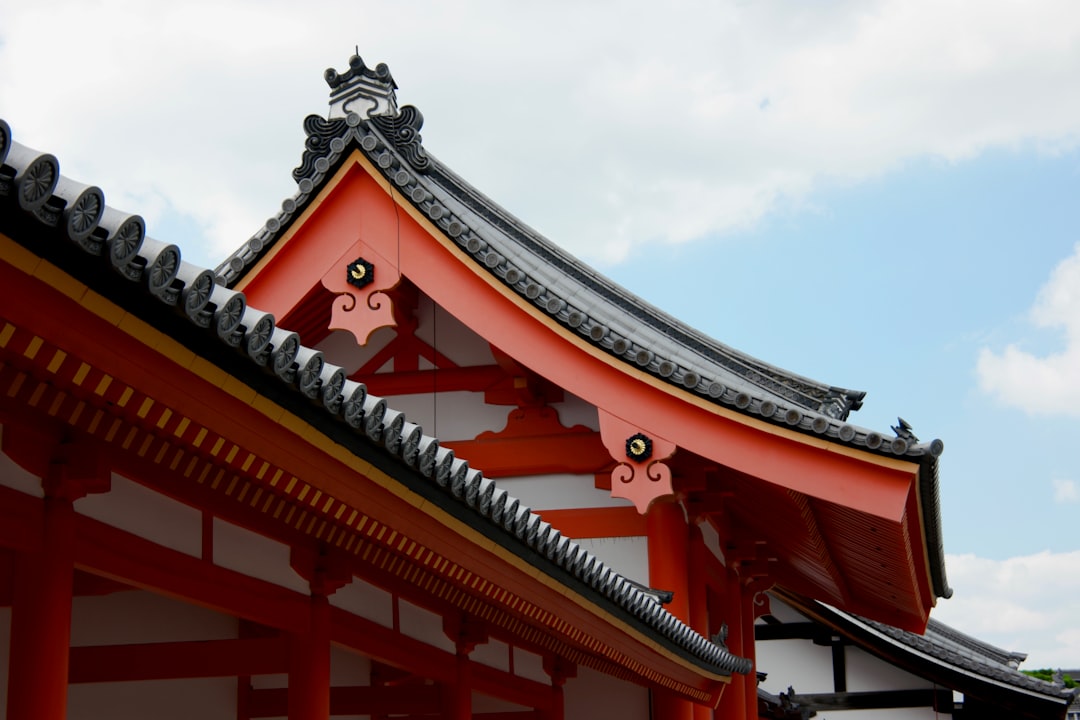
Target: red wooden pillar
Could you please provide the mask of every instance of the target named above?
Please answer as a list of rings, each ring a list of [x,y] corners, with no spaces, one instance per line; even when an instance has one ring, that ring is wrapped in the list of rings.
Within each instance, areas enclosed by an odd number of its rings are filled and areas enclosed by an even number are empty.
[[[331,614],[328,596],[351,580],[351,573],[343,562],[332,557],[323,550],[315,551],[294,547],[291,557],[291,565],[296,572],[309,581],[311,594],[305,631],[295,633],[291,636],[288,687],[288,720],[328,720],[330,716],[330,666]]]
[[[563,687],[567,679],[576,677],[577,671],[576,665],[561,658],[551,657],[545,657],[543,663],[544,669],[551,679],[552,690],[551,707],[542,717],[546,720],[565,720],[565,711]]]
[[[754,628],[756,619],[761,612],[767,612],[767,600],[762,593],[773,585],[766,576],[757,576],[744,581],[741,594],[742,602],[743,655],[753,663],[752,671],[745,676],[746,690],[747,718],[757,718],[757,689],[756,666],[756,652]],[[761,605],[758,604],[760,598]]]
[[[18,552],[16,558],[11,627],[7,714],[8,720],[64,720],[66,713],[73,574],[74,507],[67,497],[46,497],[44,501],[43,543],[39,552]]]
[[[710,627],[710,621],[705,573],[708,551],[705,547],[703,538],[696,515],[689,527],[689,555],[690,561],[688,567],[689,614],[690,626],[706,638],[710,638],[716,628]],[[705,705],[693,704],[693,720],[713,720],[713,709]]]
[[[26,427],[4,427],[3,450],[19,464],[43,480],[44,498],[40,542],[33,548],[17,552],[12,603],[7,709],[8,720],[64,720],[66,715],[74,562],[74,548],[76,515],[73,502],[91,492],[103,492],[109,490],[111,477],[108,467],[94,446],[58,442],[44,434],[36,434]]]
[[[722,592],[717,598],[719,614],[728,627],[727,645],[730,652],[737,656],[745,657],[745,627],[742,616],[743,612],[742,589],[738,575],[728,567]],[[715,716],[724,720],[749,720],[746,715],[746,682],[742,676],[734,675],[729,685],[724,691]],[[748,718],[756,718],[756,711]],[[750,642],[754,641],[751,635]]]
[[[305,632],[296,633],[291,637],[288,689],[288,720],[328,720],[330,713],[330,608],[327,596],[312,592],[308,627]]]
[[[653,501],[647,512],[647,520],[649,571],[649,584],[654,588],[673,591],[673,598],[666,608],[682,622],[690,623],[690,589],[688,563],[689,557],[689,533],[682,505],[668,498]],[[657,689],[652,692],[653,720],[693,720],[693,703],[679,698],[667,690]]]
[[[483,622],[464,614],[444,617],[443,626],[444,632],[456,645],[455,684],[443,687],[443,716],[448,720],[472,720],[472,663],[469,656],[476,646],[488,640],[487,629]]]

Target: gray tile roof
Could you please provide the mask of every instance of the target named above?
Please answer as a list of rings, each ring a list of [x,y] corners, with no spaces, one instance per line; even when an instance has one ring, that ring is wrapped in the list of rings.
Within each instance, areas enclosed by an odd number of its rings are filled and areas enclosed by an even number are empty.
[[[1022,653],[1004,650],[970,636],[933,619],[929,623],[925,634],[920,635],[843,611],[823,603],[787,593],[778,593],[783,600],[868,648],[877,648],[892,657],[898,650],[914,663],[930,663],[957,678],[969,678],[1067,705],[1077,694],[1077,690],[1069,689],[1028,676],[1015,667],[1027,657]],[[961,681],[952,688],[963,692],[975,692]]]
[[[900,644],[954,667],[972,672],[1013,687],[1056,698],[1072,699],[1077,692],[1021,673],[1013,663],[1019,663],[1026,656],[1001,649],[960,632],[931,618],[925,635],[918,635],[867,619],[851,616],[853,621],[862,623]],[[833,609],[837,613],[843,612]]]
[[[369,394],[363,384],[348,380],[343,369],[326,362],[320,352],[303,345],[297,334],[276,326],[274,316],[247,305],[245,295],[216,283],[214,272],[183,262],[179,247],[148,237],[142,218],[106,206],[102,190],[63,178],[56,158],[14,142],[9,125],[0,118],[0,231],[158,328],[179,327],[191,349],[219,358],[222,348],[241,379],[256,386],[269,382],[281,402],[318,427],[329,427],[337,440],[357,455],[390,468],[391,474],[427,495],[498,542],[530,560],[595,603],[619,615],[672,650],[714,673],[749,673],[752,663],[709,641],[667,612],[652,596],[624,578],[469,465],[380,398]]]
[[[945,447],[940,439],[921,443],[902,419],[891,435],[847,423],[848,414],[861,406],[865,394],[813,381],[756,359],[705,336],[621,288],[528,227],[441,163],[421,143],[422,114],[413,106],[398,108],[393,93],[397,86],[386,69],[384,83],[373,90],[374,72],[363,73],[364,62],[354,55],[349,71],[365,80],[351,97],[332,91],[330,120],[311,115],[303,122],[308,138],[300,165],[292,172],[299,189],[261,229],[215,269],[222,283],[233,285],[280,237],[354,149],[359,149],[407,199],[477,264],[563,325],[627,364],[646,371],[672,385],[733,410],[778,425],[877,454],[908,459],[921,464],[920,489],[934,591],[939,598],[952,595],[945,575],[938,492],[938,458]],[[388,108],[385,115],[367,112],[374,107]],[[329,69],[326,77],[344,77]]]

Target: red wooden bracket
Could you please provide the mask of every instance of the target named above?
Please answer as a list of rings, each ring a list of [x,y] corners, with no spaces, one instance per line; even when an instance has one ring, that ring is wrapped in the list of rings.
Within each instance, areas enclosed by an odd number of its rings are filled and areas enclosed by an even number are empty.
[[[639,513],[644,515],[654,500],[674,495],[671,470],[664,461],[673,456],[677,449],[676,444],[653,433],[644,431],[639,427],[600,409],[599,417],[602,440],[613,459],[618,463],[611,475],[611,496],[625,498],[633,502]]]
[[[384,327],[396,327],[392,298],[386,292],[399,284],[401,275],[396,259],[387,258],[360,238],[335,262],[321,279],[322,286],[334,294],[329,330],[345,330],[351,332],[359,345],[365,345],[373,332]],[[362,258],[369,266],[359,269],[353,266]],[[350,281],[351,276],[366,283],[359,287]]]

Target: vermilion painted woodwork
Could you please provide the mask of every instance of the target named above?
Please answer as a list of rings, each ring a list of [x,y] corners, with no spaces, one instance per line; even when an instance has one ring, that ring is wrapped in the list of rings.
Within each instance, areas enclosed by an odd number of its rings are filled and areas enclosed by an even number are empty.
[[[561,336],[546,319],[529,313],[527,308],[479,276],[451,249],[438,244],[418,225],[402,214],[401,225],[402,272],[458,317],[469,317],[469,309],[484,308],[484,318],[478,329],[494,338],[515,357],[530,357],[530,367],[543,367],[545,376],[617,414],[656,419],[655,427],[680,427],[680,445],[762,478],[844,505],[858,508],[894,523],[904,523],[904,513],[899,511],[913,495],[913,465],[896,462],[864,461],[825,443],[776,430],[681,397],[628,369],[613,370],[611,362],[574,338]],[[397,212],[376,184],[360,170],[346,172],[332,194],[344,201],[312,226],[312,233],[321,224],[323,234],[339,236],[343,228],[382,225],[382,230],[397,229]],[[908,532],[914,557],[926,557],[920,546],[921,532]],[[890,620],[906,628],[920,624],[910,617]],[[267,265],[265,287],[271,287],[275,270]],[[290,272],[304,273],[304,263],[289,263]],[[359,225],[354,208],[366,205]],[[417,253],[405,247],[404,243],[422,244]],[[250,438],[251,446],[275,446]],[[316,252],[316,257],[333,257],[337,255]],[[297,471],[301,473],[299,457],[294,455]],[[69,317],[64,313],[53,313],[53,317]],[[929,594],[922,605],[929,607]],[[311,216],[322,218],[321,210]],[[416,255],[425,261],[408,259]]]
[[[398,284],[400,277],[395,259],[385,257],[361,239],[348,249],[333,263],[321,279],[322,286],[335,295],[328,330],[344,330],[351,333],[360,345],[365,345],[373,332],[384,327],[394,327],[396,323],[391,296],[386,292]],[[367,280],[367,284],[359,287],[351,281]],[[372,264],[372,268],[357,262],[362,260]]]
[[[611,497],[624,498],[633,502],[639,513],[644,515],[655,501],[673,496],[674,492],[670,467],[664,462],[674,454],[677,448],[674,442],[653,434],[643,433],[639,425],[624,420],[601,409],[599,413],[600,430],[604,445],[617,465],[611,475]],[[635,457],[630,445],[635,444],[643,449],[641,458]]]
[[[339,258],[341,237],[359,237],[370,243],[385,242],[386,252],[397,252],[401,273],[441,306],[512,357],[523,360],[545,378],[619,417],[641,418],[647,432],[660,428],[679,428],[679,445],[741,471],[819,497],[866,509],[885,518],[898,520],[915,470],[911,464],[894,463],[890,466],[845,455],[826,442],[801,437],[707,407],[628,369],[617,368],[597,351],[554,327],[551,322],[482,275],[457,249],[435,239],[412,218],[410,206],[398,207],[385,191],[384,182],[370,177],[359,162],[346,165],[323,203],[265,265],[242,286],[253,305],[278,313],[291,299],[303,298],[325,270],[327,257]]]
[[[756,615],[756,607],[755,596],[758,592],[752,585],[748,587],[744,587],[741,596],[742,607],[741,614],[743,625],[743,656],[749,659],[756,666],[755,644],[753,640],[753,626]],[[745,717],[750,718],[755,717],[757,712],[756,679],[754,673],[748,673],[741,679],[745,687],[744,693],[746,702]]]
[[[477,552],[478,543],[465,541],[474,533],[450,517],[432,523],[432,509],[419,507],[406,490],[364,466],[369,476],[358,474],[356,458],[346,462],[340,450],[290,417],[265,413],[266,404],[252,405],[256,398],[245,400],[245,387],[224,380],[222,385],[206,382],[207,373],[195,373],[90,313],[82,310],[74,299],[56,297],[43,307],[13,301],[20,297],[19,283],[38,297],[47,292],[19,273],[9,272],[11,283],[0,283],[0,306],[7,318],[32,326],[52,341],[62,343],[65,352],[111,370],[115,383],[103,392],[104,404],[122,402],[111,387],[153,388],[156,404],[221,429],[234,443],[259,450],[269,460],[313,482],[314,491],[393,522],[397,532],[412,542],[443,548],[456,563],[518,595],[557,609],[568,621],[589,635],[609,644],[615,653],[625,653],[680,681],[713,693],[719,683],[643,644],[640,638],[591,608],[568,599],[560,587],[546,584],[524,565],[498,548]],[[79,563],[115,579],[146,587],[181,597],[194,597],[210,607],[236,607],[236,614],[279,627],[302,631],[305,603],[298,604],[292,594],[258,593],[258,599],[213,587],[221,569],[178,553],[169,556],[168,563],[155,569],[159,555],[137,559],[149,543],[133,542],[128,535],[79,520]],[[134,431],[140,421],[134,406],[109,421],[131,424]],[[125,434],[109,446],[119,455],[138,453],[138,447],[121,447]],[[41,374],[47,358],[34,361],[24,352],[25,364]],[[198,367],[200,361],[182,357],[178,358]],[[238,469],[245,456],[241,453],[234,467]],[[5,358],[17,359],[12,348]],[[152,473],[144,479],[153,484]]]
[[[671,501],[659,500],[650,504],[647,512],[649,581],[650,586],[673,592],[672,600],[666,607],[673,615],[686,623],[690,623],[689,550],[689,534],[681,505]],[[665,690],[656,690],[653,694],[653,717],[669,720],[693,720],[693,704]]]
[[[904,515],[908,501],[914,494],[915,465],[860,453],[737,415],[671,388],[610,358],[574,335],[556,327],[551,320],[474,267],[455,246],[414,220],[410,206],[396,206],[379,181],[369,176],[362,161],[341,171],[323,203],[286,247],[300,242],[300,231],[311,246],[326,246],[321,257],[333,257],[334,240],[353,232],[388,232],[399,250],[401,272],[440,305],[513,357],[522,360],[548,380],[619,417],[634,417],[648,434],[677,427],[680,447],[751,476],[892,523],[913,523],[917,527],[907,533],[915,558],[925,558],[918,518]],[[263,265],[250,287],[271,296],[302,298],[305,290],[288,273],[296,267],[284,246],[275,258]],[[906,620],[893,611],[869,613],[913,630],[924,624],[931,595],[919,588],[921,598]],[[911,564],[924,576],[923,560]]]
[[[201,641],[148,643],[121,645],[71,647],[69,683],[125,682],[151,680],[220,677],[232,677],[244,675],[282,674],[288,671],[288,650],[287,637],[275,637]]]
[[[66,714],[73,572],[75,515],[71,499],[63,496],[44,498],[41,550],[37,552],[17,552],[16,557],[9,651],[10,655],[6,717],[12,720],[64,720]]]
[[[501,431],[480,433],[474,440],[454,441],[442,443],[457,455],[468,460],[473,467],[481,468],[486,476],[494,478],[558,473],[591,474],[612,462],[597,433],[588,427],[579,425],[567,428],[561,424],[556,409],[546,406],[517,408],[509,412],[506,425]]]
[[[330,713],[330,658],[331,624],[330,606],[326,595],[314,591],[310,597],[307,627],[291,634],[289,646],[288,699],[288,716],[290,720],[328,720]]]
[[[710,614],[722,618],[728,625],[727,644],[729,651],[741,657],[746,657],[746,646],[753,643],[752,625],[745,622],[742,611],[741,591],[737,576],[731,568],[725,570],[722,585],[709,594]],[[743,718],[748,699],[746,695],[751,686],[742,677],[738,677],[726,688],[720,700],[717,712],[718,718]],[[754,679],[754,684],[752,697],[756,699],[756,684],[755,667],[745,677]]]
[[[504,372],[498,366],[477,366],[475,367],[453,367],[428,370],[370,374],[354,373],[350,378],[364,383],[371,394],[383,397],[389,397],[405,394],[421,394],[439,392],[482,392],[505,377]]]
[[[396,717],[406,714],[413,714],[427,716],[437,715],[439,708],[439,688],[434,685],[413,685],[398,687],[337,686],[330,688],[330,714],[334,716],[379,715],[392,714]],[[281,717],[286,715],[288,704],[288,688],[255,689],[249,694],[248,716],[252,718]]]
[[[692,519],[688,528],[688,550],[689,554],[688,567],[689,625],[707,638],[711,638],[716,631],[710,621],[707,596],[706,569],[707,557],[715,557],[705,548],[700,529]],[[712,709],[696,703],[693,708],[693,720],[712,720]]]

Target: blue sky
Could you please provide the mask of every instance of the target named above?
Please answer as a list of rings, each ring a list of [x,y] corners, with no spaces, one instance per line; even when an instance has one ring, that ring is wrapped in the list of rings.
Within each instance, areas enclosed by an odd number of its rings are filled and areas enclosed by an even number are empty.
[[[802,207],[779,210],[754,228],[720,239],[707,239],[659,252],[644,251],[605,269],[615,280],[724,342],[816,379],[869,392],[863,408],[851,417],[857,423],[883,431],[902,415],[923,439],[944,439],[942,492],[946,550],[1000,559],[1045,550],[1063,552],[1077,548],[1074,520],[1080,504],[1055,501],[1053,480],[1080,480],[1071,441],[1080,429],[1077,419],[1032,414],[997,402],[980,389],[975,365],[984,347],[996,352],[1013,342],[1045,355],[1063,346],[1061,334],[1032,327],[1026,315],[1054,265],[1071,254],[1080,236],[1080,153],[1050,157],[1022,149],[991,152],[970,161],[956,163],[916,159],[900,170],[854,186],[826,188],[813,194]]]
[[[941,481],[946,549],[955,598],[941,603],[934,616],[990,641],[1032,654],[1028,665],[1080,666],[1080,545],[1073,520],[1080,512],[1080,465],[1073,450],[1080,432],[1080,114],[1080,9],[1072,2],[1035,3],[886,0],[818,3],[684,2],[659,13],[654,3],[330,2],[308,11],[292,3],[0,2],[0,112],[20,142],[58,155],[64,174],[101,185],[110,204],[143,213],[154,236],[180,245],[189,261],[211,265],[245,241],[294,189],[289,174],[303,151],[302,117],[326,112],[325,67],[344,68],[356,44],[369,64],[387,62],[400,86],[399,99],[423,110],[425,147],[514,213],[639,295],[729,345],[809,377],[869,392],[853,422],[881,431],[903,416],[921,438],[945,441]]]

